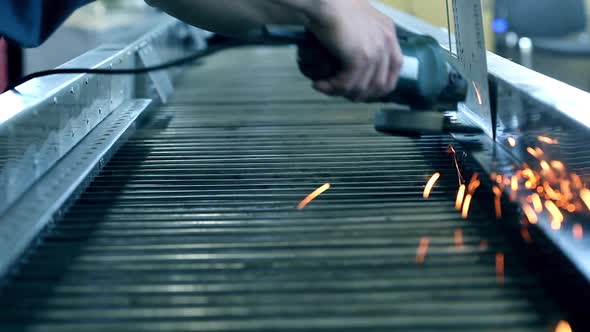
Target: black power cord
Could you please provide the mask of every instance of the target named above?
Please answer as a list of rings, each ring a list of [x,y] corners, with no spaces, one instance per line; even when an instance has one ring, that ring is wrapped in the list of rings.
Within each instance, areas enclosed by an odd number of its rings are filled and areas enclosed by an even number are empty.
[[[250,45],[251,43],[239,41],[232,39],[225,39],[223,40],[210,42],[208,47],[204,49],[191,54],[187,56],[176,59],[153,66],[133,68],[117,69],[104,69],[82,68],[62,68],[40,71],[29,74],[21,78],[9,86],[8,90],[17,92],[16,87],[32,79],[47,76],[63,74],[86,74],[109,75],[135,75],[164,70],[175,67],[188,65],[200,59],[214,54],[220,51],[235,47]]]
[[[310,35],[306,30],[299,27],[286,28],[282,27],[276,28],[272,26],[265,26],[248,40],[241,40],[219,35],[215,35],[207,40],[208,47],[187,56],[157,65],[153,66],[137,68],[115,69],[70,68],[55,69],[39,71],[26,75],[9,86],[8,90],[18,93],[16,87],[32,79],[46,76],[62,74],[86,74],[109,75],[130,75],[142,74],[187,65],[192,63],[200,59],[214,54],[220,51],[236,47],[252,45],[278,46],[285,45],[300,45],[308,41]]]

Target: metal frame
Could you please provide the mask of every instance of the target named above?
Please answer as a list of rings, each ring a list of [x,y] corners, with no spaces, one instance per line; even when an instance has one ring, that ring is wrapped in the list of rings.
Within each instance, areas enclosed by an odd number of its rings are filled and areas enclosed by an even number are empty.
[[[16,90],[0,94],[0,215],[39,178],[94,128],[125,101],[134,98],[155,98],[153,91],[155,86],[161,100],[165,100],[172,91],[170,82],[164,89],[163,83],[170,80],[170,72],[158,72],[151,75],[152,81],[148,81],[145,76],[57,75],[37,79],[21,85]],[[85,67],[92,68],[129,68],[177,56],[187,51],[183,46],[183,40],[189,36],[189,27],[163,15],[156,19],[155,28],[135,42],[103,45],[65,64],[59,68]]]
[[[172,69],[147,75],[106,76],[102,75],[57,75],[39,78],[20,85],[15,90],[0,95],[0,253],[0,276],[4,274],[38,234],[88,182],[132,129],[136,120],[150,105],[165,102],[172,91]],[[103,45],[65,64],[59,68],[134,68],[153,64],[186,55],[203,47],[206,32],[196,29],[164,15],[149,18],[154,21],[153,27],[138,39],[123,43]]]
[[[152,101],[148,99],[124,101],[117,109],[84,138],[64,157],[59,161],[29,190],[6,211],[0,219],[0,251],[2,255],[0,259],[0,276],[5,274],[11,266],[34,241],[40,232],[67,209],[72,197],[76,197],[94,177],[106,163],[118,148],[133,131],[139,118],[148,108]]]

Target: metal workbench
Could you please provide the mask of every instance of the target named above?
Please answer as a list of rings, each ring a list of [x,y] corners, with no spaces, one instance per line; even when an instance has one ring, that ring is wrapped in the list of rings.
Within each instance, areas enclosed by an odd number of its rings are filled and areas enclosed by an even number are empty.
[[[585,294],[586,280],[582,271],[539,227],[531,227],[529,236],[522,238],[519,207],[506,201],[503,218],[498,222],[489,183],[484,182],[465,220],[454,206],[458,186],[455,156],[465,177],[492,171],[485,161],[486,143],[470,137],[430,136],[419,138],[387,137],[373,131],[372,114],[383,105],[354,104],[316,94],[297,70],[293,48],[245,47],[219,53],[177,73],[161,72],[150,77],[124,78],[85,75],[43,79],[20,86],[20,93],[0,96],[0,105],[23,110],[0,119],[5,138],[18,137],[22,145],[2,144],[7,152],[1,179],[11,186],[0,207],[1,271],[4,277],[0,290],[0,325],[2,331],[352,331],[530,331],[551,330],[562,320],[583,327],[585,323],[571,306],[586,311],[571,293]],[[71,66],[94,61],[95,66],[117,67],[144,64],[186,52],[187,29],[177,22],[164,19],[162,25],[134,44],[104,47],[77,60]],[[295,207],[306,195],[327,182],[332,187],[300,211]],[[423,198],[424,185],[436,171],[442,175],[429,200]],[[494,152],[496,166],[507,159]],[[58,117],[47,124],[48,114]]]

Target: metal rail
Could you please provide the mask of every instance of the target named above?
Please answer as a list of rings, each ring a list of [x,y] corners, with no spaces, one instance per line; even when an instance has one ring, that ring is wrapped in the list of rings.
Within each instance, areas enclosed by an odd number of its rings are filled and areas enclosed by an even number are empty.
[[[155,73],[152,82],[143,76],[61,75],[45,77],[23,84],[15,90],[0,94],[0,215],[26,191],[60,159],[64,156],[81,140],[123,103],[134,98],[163,98],[172,91],[165,91],[162,85],[170,81],[169,72]],[[150,26],[152,30],[147,32],[137,40],[103,45],[65,64],[59,68],[114,68],[132,68],[150,64],[169,57],[175,57],[188,51],[182,41],[190,33],[187,26],[164,16],[149,17],[155,24]],[[153,88],[158,89],[159,96],[154,94]]]
[[[140,114],[147,109],[146,99],[154,104],[166,99],[172,91],[171,77],[174,71],[162,71],[148,75],[135,76],[71,75],[57,75],[39,78],[21,85],[15,90],[0,95],[0,250],[0,275],[5,274],[12,264],[62,209],[70,195],[79,192],[78,184],[87,184],[91,179],[80,179],[81,174],[90,175],[113,154],[112,148],[121,145],[117,141],[134,123]],[[204,47],[202,34],[175,20],[162,16],[150,17],[155,22],[146,33],[134,41],[103,45],[67,63],[59,68],[133,68],[150,65],[194,51],[193,47]],[[79,154],[94,154],[91,164],[84,158],[82,174],[71,171],[80,169],[79,160],[63,164],[75,151]],[[61,173],[55,173],[61,167]]]

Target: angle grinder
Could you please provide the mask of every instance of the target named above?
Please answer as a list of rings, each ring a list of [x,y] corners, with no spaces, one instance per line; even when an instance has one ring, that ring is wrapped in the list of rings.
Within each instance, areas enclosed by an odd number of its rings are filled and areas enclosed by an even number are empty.
[[[442,48],[436,39],[429,36],[414,34],[402,29],[396,30],[404,58],[398,83],[394,90],[376,102],[389,103],[406,106],[377,112],[375,119],[375,127],[378,131],[390,134],[411,136],[449,132],[473,133],[480,132],[479,128],[456,124],[440,110],[453,110],[458,103],[466,100],[468,92],[469,83],[450,62],[448,51]],[[264,28],[265,40],[298,45],[298,64],[302,73],[313,81],[328,79],[337,75],[341,68],[341,61],[331,54],[312,33],[302,28],[291,28],[268,26]]]

